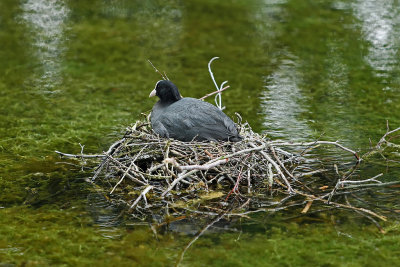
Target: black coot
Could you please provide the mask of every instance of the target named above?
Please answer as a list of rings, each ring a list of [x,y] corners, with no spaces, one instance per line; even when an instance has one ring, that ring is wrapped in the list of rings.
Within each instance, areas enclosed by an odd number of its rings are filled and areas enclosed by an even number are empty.
[[[199,141],[210,140],[208,141],[224,140],[236,142],[242,140],[233,121],[225,114],[215,106],[207,102],[192,98],[182,98],[177,88],[172,82],[165,80],[157,81],[155,88],[151,93],[149,97],[157,95],[160,99],[153,107],[151,115],[151,124],[154,131],[162,137],[171,138],[183,141],[190,141],[195,140]]]

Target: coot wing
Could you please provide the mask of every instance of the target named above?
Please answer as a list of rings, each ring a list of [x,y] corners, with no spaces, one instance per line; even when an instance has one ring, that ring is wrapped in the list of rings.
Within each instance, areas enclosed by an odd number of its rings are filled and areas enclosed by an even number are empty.
[[[235,125],[229,117],[212,104],[191,98],[184,98],[166,107],[165,109],[157,111],[157,121],[152,119],[153,129],[162,136],[169,137],[184,141],[190,141],[194,139],[201,141],[202,140],[227,140],[240,138]]]

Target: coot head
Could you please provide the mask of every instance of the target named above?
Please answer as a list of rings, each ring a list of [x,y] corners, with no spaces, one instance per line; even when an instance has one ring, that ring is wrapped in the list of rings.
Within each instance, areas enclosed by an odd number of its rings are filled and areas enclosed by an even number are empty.
[[[182,98],[178,90],[177,86],[170,81],[166,80],[161,80],[156,83],[155,89],[150,93],[149,97],[157,96],[160,98],[160,102],[164,104],[170,104],[179,100]]]

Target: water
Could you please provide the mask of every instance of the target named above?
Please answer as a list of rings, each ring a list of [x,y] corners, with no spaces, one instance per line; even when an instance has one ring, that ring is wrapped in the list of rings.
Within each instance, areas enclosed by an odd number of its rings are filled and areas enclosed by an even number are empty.
[[[182,249],[189,241],[196,228],[188,224],[176,224],[171,231],[156,236],[146,224],[138,225],[119,217],[118,209],[98,198],[85,180],[88,174],[73,166],[66,164],[55,155],[54,149],[69,153],[80,153],[82,143],[85,153],[98,153],[106,149],[133,122],[151,109],[155,99],[148,99],[148,94],[160,78],[148,63],[148,58],[176,83],[184,96],[201,97],[215,89],[206,69],[208,61],[215,56],[221,57],[212,64],[217,83],[228,80],[231,87],[222,95],[228,116],[238,112],[251,124],[254,130],[287,140],[314,140],[322,135],[325,140],[337,140],[356,150],[367,151],[370,140],[376,142],[386,130],[386,120],[392,128],[400,127],[400,88],[400,26],[398,1],[298,1],[292,0],[172,1],[113,1],[1,0],[0,5],[0,218],[0,263],[34,266],[53,265],[173,265]],[[214,229],[206,236],[201,237],[187,253],[183,263],[187,265],[237,265],[241,266],[290,265],[390,265],[398,262],[399,222],[394,218],[383,224],[388,234],[380,235],[373,224],[360,219],[358,214],[345,213],[327,213],[286,220],[284,215],[262,216],[236,222],[228,230]],[[384,171],[386,180],[398,179],[399,169],[380,161],[376,164],[363,166],[363,174],[371,176]],[[398,208],[398,199],[376,195],[377,203],[391,203]],[[328,152],[332,158],[352,158],[333,149]]]

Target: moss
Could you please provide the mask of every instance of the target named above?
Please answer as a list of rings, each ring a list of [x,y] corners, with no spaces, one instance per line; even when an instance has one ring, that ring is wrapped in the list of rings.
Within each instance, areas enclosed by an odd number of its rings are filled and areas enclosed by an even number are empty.
[[[27,264],[27,266],[58,265],[72,265],[87,266],[96,264],[102,266],[112,265],[125,266],[135,264],[139,266],[160,266],[171,265],[176,261],[181,249],[190,241],[191,237],[174,234],[159,235],[156,240],[148,227],[135,227],[132,231],[124,227],[115,228],[108,238],[100,234],[108,229],[100,227],[92,227],[92,218],[78,207],[62,210],[47,207],[34,210],[19,207],[0,210],[0,233],[2,237],[0,244],[0,257],[3,263]],[[186,253],[183,263],[193,266],[265,266],[266,264],[275,266],[310,265],[339,266],[379,266],[382,262],[395,265],[399,256],[397,248],[399,240],[398,224],[388,225],[388,234],[378,234],[373,226],[364,226],[357,228],[355,224],[342,227],[336,227],[319,224],[303,225],[300,229],[296,223],[280,224],[280,227],[253,233],[247,232],[207,234],[199,239]]]
[[[147,96],[159,77],[145,60],[150,59],[180,87],[184,96],[200,97],[215,89],[207,72],[207,61],[215,55],[222,58],[212,64],[218,81],[228,80],[231,87],[224,94],[224,104],[229,115],[239,112],[258,131],[264,130],[276,137],[319,137],[323,132],[328,140],[342,139],[352,148],[368,148],[369,136],[375,141],[386,129],[386,119],[394,126],[400,123],[398,115],[400,82],[399,55],[381,59],[384,64],[395,62],[389,71],[381,73],[370,65],[367,57],[372,45],[365,37],[362,19],[355,17],[352,1],[340,1],[341,8],[335,8],[336,1],[247,1],[243,0],[221,1],[156,1],[64,1],[68,12],[61,24],[51,24],[49,30],[62,31],[53,50],[37,44],[49,38],[23,17],[31,15],[25,5],[28,1],[1,0],[0,5],[0,253],[0,263],[12,263],[29,266],[63,265],[70,266],[92,266],[173,265],[179,251],[189,240],[186,235],[162,234],[156,242],[151,231],[136,227],[132,230],[125,226],[110,228],[117,233],[110,238],[102,236],[102,228],[87,212],[87,197],[89,190],[84,180],[88,175],[77,167],[61,163],[53,150],[74,153],[80,152],[79,143],[84,144],[86,153],[99,153],[124,132],[124,128],[152,108],[153,102]],[[386,235],[377,235],[376,229],[355,224],[350,217],[341,224],[332,226],[329,219],[323,219],[325,224],[308,224],[277,224],[278,218],[266,218],[244,228],[243,234],[225,232],[202,237],[187,253],[184,263],[188,265],[240,266],[287,265],[363,266],[398,265],[399,224],[388,224]],[[277,112],[267,113],[272,102],[268,93],[276,88],[279,96],[294,80],[297,98],[283,97],[298,106],[287,106],[281,101],[276,104]],[[385,166],[367,168],[368,174],[386,171]],[[384,200],[398,210],[398,197]],[[48,78],[46,70],[58,71],[53,80]],[[303,107],[299,113],[291,113],[290,107]],[[398,173],[388,172],[387,180],[398,177]],[[390,22],[395,33],[387,32],[393,37],[399,26]],[[306,128],[295,128],[297,121],[303,122]],[[392,7],[382,5],[394,10],[399,6],[395,3]],[[279,80],[281,70],[288,72]],[[392,43],[395,52],[399,44]]]

